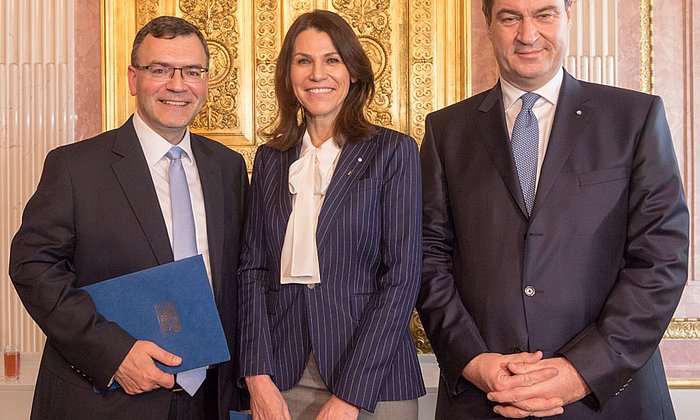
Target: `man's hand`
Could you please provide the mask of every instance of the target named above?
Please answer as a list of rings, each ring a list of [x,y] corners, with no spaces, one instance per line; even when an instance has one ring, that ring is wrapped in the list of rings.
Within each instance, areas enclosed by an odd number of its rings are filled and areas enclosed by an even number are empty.
[[[484,392],[503,391],[519,387],[528,387],[556,376],[558,372],[555,367],[543,367],[536,369],[523,370],[522,374],[516,374],[508,369],[508,365],[529,366],[542,360],[542,352],[532,353],[520,353],[505,355],[497,353],[483,353],[471,360],[463,370],[462,375]]]
[[[540,372],[545,369],[555,369],[558,374],[533,384],[489,392],[487,396],[490,400],[501,404],[494,407],[495,412],[505,417],[512,418],[523,418],[529,416],[541,417],[562,414],[564,410],[564,406],[581,399],[590,393],[590,389],[581,376],[571,363],[563,357],[544,359],[535,363],[527,363],[515,362],[507,364],[507,369],[516,376],[530,375],[535,372]]]
[[[254,376],[249,376],[245,378],[251,399],[251,408],[253,420],[292,420],[286,403],[279,390],[268,375],[256,375]]]
[[[333,395],[324,405],[315,420],[357,420],[359,413],[359,408]]]
[[[174,384],[174,375],[165,373],[155,365],[153,359],[169,366],[178,366],[181,362],[181,358],[164,350],[155,344],[149,341],[138,340],[133,346],[118,368],[114,376],[114,380],[117,381],[126,394],[133,395],[154,390],[161,387],[168,388],[172,388]]]

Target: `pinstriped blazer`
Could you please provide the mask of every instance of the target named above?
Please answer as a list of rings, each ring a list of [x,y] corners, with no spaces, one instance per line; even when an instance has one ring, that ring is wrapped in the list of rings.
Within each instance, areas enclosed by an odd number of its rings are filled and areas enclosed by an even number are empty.
[[[300,146],[281,152],[262,145],[258,150],[254,165],[251,189],[251,204],[240,263],[239,296],[241,385],[245,376],[268,373],[281,391],[295,387],[303,372],[310,354],[313,350],[323,380],[333,394],[363,409],[373,411],[378,401],[415,399],[425,393],[414,346],[408,328],[408,321],[417,296],[420,280],[421,252],[421,182],[417,145],[411,137],[380,127],[377,135],[358,143],[346,144],[341,152],[318,219],[317,236],[321,282],[313,288],[294,284],[280,285],[280,259],[286,228],[292,207],[288,184],[288,168],[299,156]]]

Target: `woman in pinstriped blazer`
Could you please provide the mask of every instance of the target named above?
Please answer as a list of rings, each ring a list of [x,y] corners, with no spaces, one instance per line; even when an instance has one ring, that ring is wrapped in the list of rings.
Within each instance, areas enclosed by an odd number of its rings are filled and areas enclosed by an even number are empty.
[[[374,93],[374,78],[369,60],[348,23],[332,12],[318,10],[299,17],[288,30],[277,63],[275,81],[279,117],[268,136],[269,141],[257,150],[252,177],[251,204],[240,266],[240,385],[249,388],[254,419],[322,418],[332,419],[379,418],[417,419],[417,398],[425,393],[408,323],[419,289],[421,252],[421,210],[420,171],[417,145],[411,137],[368,123],[364,109]]]

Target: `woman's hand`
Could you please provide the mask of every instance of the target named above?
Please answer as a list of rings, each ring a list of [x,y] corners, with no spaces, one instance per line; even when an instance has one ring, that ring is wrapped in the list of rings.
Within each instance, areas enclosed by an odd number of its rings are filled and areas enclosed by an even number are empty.
[[[322,408],[317,417],[315,418],[318,420],[357,420],[359,413],[359,408],[333,395]]]
[[[256,375],[245,378],[250,394],[251,400],[251,408],[253,420],[292,420],[286,403],[278,389],[271,379],[269,375]]]

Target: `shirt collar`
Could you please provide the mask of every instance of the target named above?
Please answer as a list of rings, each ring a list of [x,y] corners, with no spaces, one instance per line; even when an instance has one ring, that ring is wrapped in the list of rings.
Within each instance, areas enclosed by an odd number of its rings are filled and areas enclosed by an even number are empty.
[[[340,148],[333,139],[332,137],[325,141],[318,147],[314,146],[311,141],[310,135],[307,130],[303,136],[302,145],[300,153],[300,156],[303,156],[307,153],[315,149],[318,158],[320,162],[325,163],[333,162],[340,150]]]
[[[560,68],[558,72],[544,85],[532,92],[536,93],[545,99],[554,106],[556,107],[563,79],[563,68]],[[508,110],[526,91],[521,90],[505,80],[501,76],[500,83],[503,97],[504,109]]]
[[[173,145],[148,126],[139,115],[138,110],[135,110],[133,117],[133,122],[136,133],[144,153],[148,166],[153,167],[158,163],[173,146]],[[192,163],[192,153],[190,133],[188,128],[186,128],[185,134],[180,142],[177,146],[183,149],[184,153],[183,155],[185,163]]]

